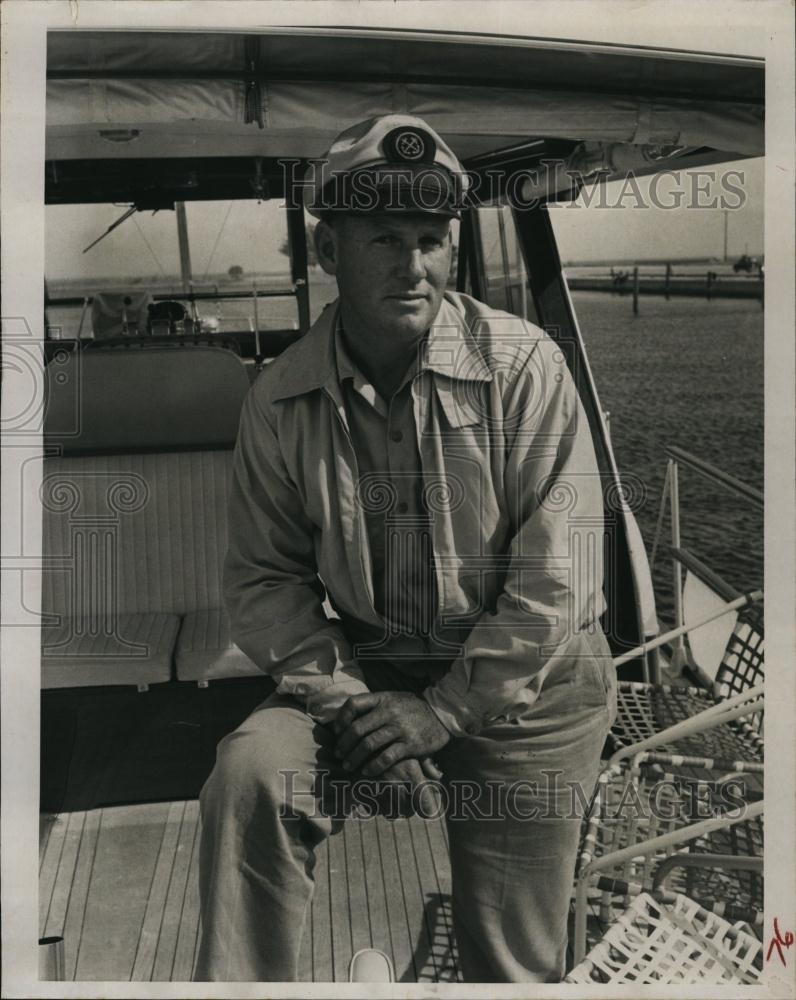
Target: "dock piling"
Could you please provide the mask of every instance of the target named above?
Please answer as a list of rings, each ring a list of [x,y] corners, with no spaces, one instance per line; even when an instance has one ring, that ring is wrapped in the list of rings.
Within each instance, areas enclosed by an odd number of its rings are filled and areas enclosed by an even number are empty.
[[[639,307],[638,303],[639,297],[639,267],[636,265],[633,272],[633,311],[634,315],[638,315]]]

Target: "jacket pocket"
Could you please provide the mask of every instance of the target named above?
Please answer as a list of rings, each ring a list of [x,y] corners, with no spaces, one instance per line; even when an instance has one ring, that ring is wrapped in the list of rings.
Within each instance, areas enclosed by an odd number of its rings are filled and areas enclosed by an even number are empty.
[[[593,632],[581,631],[578,635],[577,665],[574,676],[575,681],[582,690],[584,698],[588,698],[591,704],[601,707],[607,706],[613,715],[615,711],[616,691],[616,674],[609,645],[605,636],[601,629],[597,629]]]

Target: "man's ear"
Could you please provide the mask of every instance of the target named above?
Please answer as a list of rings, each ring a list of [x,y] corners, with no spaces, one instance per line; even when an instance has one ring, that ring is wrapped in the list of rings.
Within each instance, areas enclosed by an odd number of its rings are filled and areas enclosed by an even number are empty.
[[[317,258],[324,272],[332,276],[336,275],[338,262],[337,243],[337,235],[333,226],[321,219],[314,230],[314,241]]]

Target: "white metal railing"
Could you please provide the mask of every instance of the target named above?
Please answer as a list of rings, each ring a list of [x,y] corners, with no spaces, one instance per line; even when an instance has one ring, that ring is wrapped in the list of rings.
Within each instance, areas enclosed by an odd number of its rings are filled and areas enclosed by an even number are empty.
[[[677,446],[667,446],[665,450],[668,459],[660,507],[651,556],[651,565],[654,565],[662,532],[665,509],[668,499],[671,515],[670,547],[671,546],[675,627],[671,634],[672,644],[672,666],[678,670],[686,663],[685,635],[686,631],[683,607],[683,564],[693,563],[701,568],[700,561],[682,549],[680,531],[679,470],[682,466],[739,497],[745,502],[762,510],[764,506],[764,497],[763,493],[708,462]],[[710,574],[719,584],[723,583],[714,574]],[[727,599],[736,596],[725,593]]]

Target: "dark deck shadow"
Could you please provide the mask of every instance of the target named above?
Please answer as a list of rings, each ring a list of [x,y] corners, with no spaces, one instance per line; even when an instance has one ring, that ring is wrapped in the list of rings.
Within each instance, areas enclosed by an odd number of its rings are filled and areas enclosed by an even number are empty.
[[[454,937],[451,899],[449,895],[437,893],[427,893],[422,924],[418,936],[410,965],[399,976],[399,982],[456,982],[461,981],[458,969],[458,959]]]
[[[94,688],[55,690],[42,692],[41,739],[41,811],[51,813],[86,810],[108,805],[196,799],[215,762],[216,745],[223,736],[235,729],[274,688],[268,677],[243,680],[216,683],[204,690],[191,683],[157,685],[142,694],[130,688]]]

